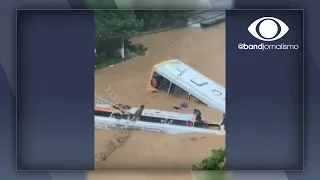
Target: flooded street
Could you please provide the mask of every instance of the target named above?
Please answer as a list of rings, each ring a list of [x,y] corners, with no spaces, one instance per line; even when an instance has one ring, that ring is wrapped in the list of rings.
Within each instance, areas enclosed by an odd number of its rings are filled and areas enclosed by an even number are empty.
[[[187,171],[165,172],[154,171],[144,172],[138,172],[123,171],[119,172],[89,172],[87,176],[88,180],[126,180],[130,179],[131,180],[231,180],[232,176],[230,172],[224,171],[210,171],[212,172],[204,171],[196,171],[198,172],[192,171]]]
[[[192,27],[168,31],[136,37],[132,39],[133,43],[143,43],[148,49],[146,56],[138,56],[132,59],[122,62],[111,67],[100,69],[95,72],[95,94],[104,98],[110,100],[104,90],[111,86],[117,94],[121,104],[126,104],[132,107],[137,107],[143,104],[148,109],[155,109],[188,113],[192,113],[194,108],[200,109],[204,117],[218,123],[222,122],[222,112],[205,106],[192,101],[181,99],[161,93],[151,93],[146,90],[152,68],[155,64],[172,59],[179,59],[201,73],[225,87],[225,23],[221,23],[211,27],[204,29]],[[95,164],[96,169],[185,169],[191,169],[193,164],[198,164],[205,157],[209,156],[212,149],[225,147],[225,136],[208,134],[170,135],[161,133],[142,131],[137,131],[132,133],[128,143],[111,154],[105,162],[97,160]],[[106,151],[108,141],[116,139],[119,132],[110,130],[96,130],[95,141],[95,153],[101,153]],[[99,180],[107,177],[111,180],[115,180],[128,179],[124,176],[117,176],[117,173],[104,176],[103,173],[89,173],[89,180]],[[135,180],[148,179],[157,179],[153,173],[149,174],[145,173],[138,173],[127,178]],[[177,173],[177,179],[191,180],[192,178],[189,172],[185,173]],[[188,108],[176,110],[172,106],[178,106],[183,102],[188,102]],[[175,179],[169,174],[158,175],[158,179]]]
[[[107,67],[96,71],[95,76],[95,88],[96,94],[108,100],[108,96],[104,91],[110,85],[115,91],[122,104],[126,104],[134,107],[138,107],[143,104],[148,108],[171,111],[176,111],[172,106],[178,106],[183,102],[189,103],[189,109],[182,109],[177,112],[192,113],[194,108],[200,109],[203,113],[204,117],[218,123],[221,121],[222,116],[221,112],[197,103],[159,93],[154,94],[146,91],[146,86],[149,82],[149,79],[152,68],[155,64],[172,59],[179,59],[195,69],[225,87],[225,24],[222,23],[212,27],[205,29],[191,27],[136,37],[133,40],[134,43],[143,43],[148,49],[146,56],[139,56],[115,65],[112,67]]]
[[[210,155],[211,149],[221,148],[225,148],[225,136],[214,135],[210,134],[182,134],[176,135],[145,131],[136,131],[131,134],[130,140],[126,144],[115,151],[105,160],[97,159],[95,169],[100,170],[108,169],[109,170],[117,170],[121,169],[132,170],[168,170],[172,169],[179,170],[191,170],[193,164],[199,164],[201,160]],[[113,141],[116,142],[115,139],[121,136],[119,130],[96,130],[95,135],[96,136],[95,149],[96,153],[103,152],[111,145],[107,142]]]
[[[107,180],[105,179],[112,180],[194,180],[190,172],[171,172],[167,173],[161,172],[120,172],[122,173],[116,172],[92,172],[88,173],[88,180]]]

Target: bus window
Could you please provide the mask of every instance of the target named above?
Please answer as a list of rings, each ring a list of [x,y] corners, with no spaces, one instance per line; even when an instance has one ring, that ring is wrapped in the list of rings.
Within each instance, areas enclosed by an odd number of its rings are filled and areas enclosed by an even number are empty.
[[[199,104],[206,104],[204,103],[192,95],[191,94],[189,100],[190,98],[190,100],[195,102]]]
[[[186,99],[189,97],[189,93],[184,90],[173,83],[172,83],[169,94],[170,94],[176,97]]]
[[[170,81],[165,78],[157,73],[155,72],[153,75],[153,76],[150,83],[152,87],[153,87],[160,91],[164,91],[167,92],[169,88],[170,84]]]

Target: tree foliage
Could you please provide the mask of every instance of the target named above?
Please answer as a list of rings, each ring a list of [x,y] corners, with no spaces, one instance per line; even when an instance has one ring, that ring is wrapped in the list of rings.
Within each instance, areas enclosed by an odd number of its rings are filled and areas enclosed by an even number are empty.
[[[143,24],[143,22],[139,20],[135,17],[134,11],[120,11],[104,10],[95,11],[95,40],[97,56],[96,60],[96,64],[100,64],[105,62],[111,59],[120,58],[120,53],[119,49],[122,47],[123,43],[131,38],[131,37],[139,32]]]
[[[200,164],[196,166],[197,165],[193,165],[193,170],[224,170],[225,168],[226,154],[225,150],[221,149],[217,149],[219,150],[212,150],[210,156],[202,160]]]
[[[162,26],[165,18],[165,14],[164,11],[156,11],[140,10],[136,10],[135,12],[137,19],[143,21],[143,26],[142,31],[148,30],[151,29],[158,28]]]
[[[125,44],[130,44],[130,40],[132,37],[140,32],[151,30],[155,30],[159,28],[184,24],[185,25],[187,21],[186,11],[179,11],[161,10],[157,11],[129,10],[124,11],[116,10],[96,10],[95,13],[95,32],[96,60],[96,65],[103,64],[111,64],[114,59],[121,59],[121,55],[119,49]],[[142,45],[140,45],[135,48],[130,49],[139,49],[139,54],[143,55],[146,48]],[[126,47],[127,50],[131,48]]]
[[[125,11],[104,10],[100,10],[95,12],[96,38],[103,40],[115,38],[119,38],[120,37],[124,39],[128,39],[132,36],[139,32],[143,24],[143,22],[137,19],[134,12],[129,10]]]
[[[136,10],[135,12],[137,19],[144,21],[143,22],[143,26],[142,30],[145,31],[166,27],[174,27],[183,26],[187,24],[188,18],[189,13],[188,15],[189,10],[157,10],[153,11],[147,10]]]

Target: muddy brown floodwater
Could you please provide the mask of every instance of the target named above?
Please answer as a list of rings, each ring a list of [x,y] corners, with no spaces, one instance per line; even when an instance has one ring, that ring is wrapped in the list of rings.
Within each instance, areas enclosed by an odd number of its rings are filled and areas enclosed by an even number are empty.
[[[219,111],[194,102],[185,100],[159,93],[154,94],[146,91],[146,86],[149,81],[151,70],[154,65],[163,61],[173,59],[179,59],[195,69],[225,87],[225,23],[221,23],[212,27],[204,29],[191,27],[135,37],[131,40],[135,43],[143,43],[148,49],[146,56],[139,56],[115,65],[111,67],[100,69],[95,72],[95,93],[100,96],[109,100],[108,96],[104,91],[109,85],[113,88],[121,102],[120,103],[129,105],[133,107],[137,107],[143,104],[148,108],[188,113],[192,113],[194,108],[200,109],[204,117],[218,123],[222,121],[222,113]],[[159,133],[140,131],[131,132],[126,144],[114,151],[105,159],[100,157],[96,158],[95,169],[101,169],[191,169],[192,164],[198,164],[202,159],[210,154],[210,150],[214,148],[225,148],[225,137],[217,135],[203,134],[171,135]],[[106,153],[108,150],[110,141],[116,142],[116,137],[125,136],[121,132],[114,130],[96,130],[95,145],[95,151],[96,155]],[[176,110],[172,107],[179,105],[183,102],[187,102],[190,107],[180,110]],[[111,180],[121,180],[118,178],[111,178]],[[144,176],[144,179],[150,179]],[[98,177],[93,180],[99,180]]]
[[[188,171],[166,172],[130,172],[126,171],[116,172],[99,172],[95,171],[97,172],[91,172],[87,174],[87,179],[90,180],[144,180],[231,180],[232,178],[231,173],[229,172],[224,171],[200,172],[201,171],[193,172]]]

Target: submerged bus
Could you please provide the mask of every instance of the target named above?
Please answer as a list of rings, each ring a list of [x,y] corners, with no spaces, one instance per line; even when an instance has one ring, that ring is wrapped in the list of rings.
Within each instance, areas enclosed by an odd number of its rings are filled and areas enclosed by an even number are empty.
[[[205,76],[181,61],[177,59],[173,59],[171,60],[162,62],[153,66],[149,81],[147,85],[147,90],[153,92],[165,92],[168,94],[180,97],[184,96],[187,100],[194,99],[208,106],[219,110],[225,113],[225,108],[226,104],[225,99],[226,95],[225,88],[219,84]]]
[[[223,134],[224,132],[220,125],[216,124],[212,124],[213,121],[203,117],[203,122],[195,121],[193,125],[189,123],[193,121],[193,114],[189,114],[173,112],[159,110],[153,109],[144,109],[141,118],[137,121],[132,121],[128,114],[121,114],[119,110],[107,105],[96,103],[94,113],[95,124],[98,126],[105,125],[108,127],[115,127],[128,126],[128,128],[132,127],[148,129],[157,129],[163,131],[173,131],[177,133],[194,133],[198,132],[209,133],[214,133]],[[138,108],[129,108],[130,114],[134,114]]]

